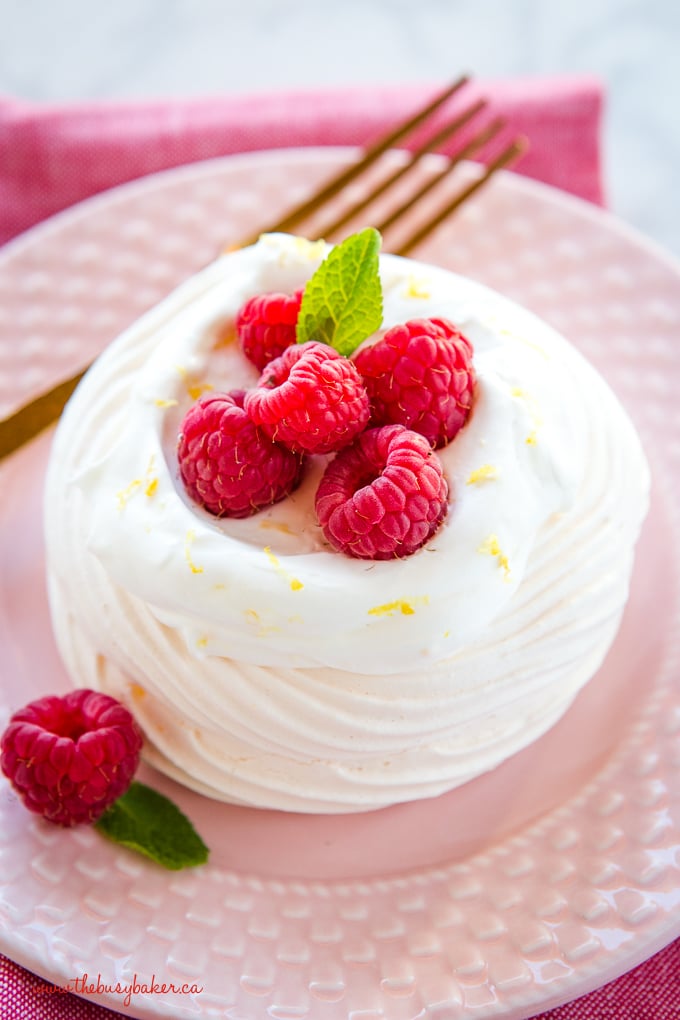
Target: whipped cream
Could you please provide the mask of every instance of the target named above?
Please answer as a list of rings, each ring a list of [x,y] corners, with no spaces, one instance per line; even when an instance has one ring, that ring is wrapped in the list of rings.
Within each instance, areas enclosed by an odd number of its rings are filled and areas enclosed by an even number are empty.
[[[416,317],[448,317],[473,341],[478,382],[471,419],[455,440],[439,452],[451,491],[447,520],[420,551],[402,560],[378,562],[351,559],[328,548],[314,515],[314,495],[326,458],[311,458],[303,485],[286,500],[245,520],[216,519],[190,502],[178,477],[175,450],[180,421],[199,392],[253,385],[258,378],[235,344],[233,321],[240,305],[253,294],[302,287],[329,248],[283,235],[265,235],[255,246],[223,256],[131,327],[99,359],[76,392],[57,430],[47,479],[46,522],[48,575],[56,638],[75,683],[99,687],[129,704],[147,734],[147,758],[170,774],[211,797],[302,812],[361,810],[442,792],[496,765],[553,725],[599,666],[616,632],[627,596],[634,544],[648,505],[649,472],[635,430],[608,387],[575,349],[543,322],[496,293],[444,270],[392,256],[381,256],[385,328]]]

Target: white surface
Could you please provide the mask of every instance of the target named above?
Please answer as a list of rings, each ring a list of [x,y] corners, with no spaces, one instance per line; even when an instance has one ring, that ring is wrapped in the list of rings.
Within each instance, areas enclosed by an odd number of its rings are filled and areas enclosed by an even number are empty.
[[[605,131],[606,178],[611,209],[660,243],[680,255],[680,204],[676,200],[675,180],[680,160],[680,59],[680,4],[675,0],[469,0],[199,0],[119,0],[114,4],[93,4],[87,0],[0,0],[0,92],[37,100],[195,95],[330,85],[446,81],[462,70],[485,77],[583,72],[599,74],[608,91]]]
[[[44,976],[66,983],[86,973],[107,983],[156,980],[201,985],[196,996],[136,994],[127,1016],[255,1020],[341,1020],[384,1017],[390,1020],[517,1020],[605,983],[680,933],[680,697],[677,668],[680,646],[677,535],[680,503],[677,331],[680,314],[678,270],[595,209],[512,175],[505,175],[427,245],[430,257],[455,270],[467,270],[557,325],[599,366],[633,414],[657,470],[652,514],[644,530],[626,619],[606,665],[550,733],[496,770],[441,798],[364,814],[309,817],[216,804],[156,776],[141,776],[180,803],[212,850],[209,864],[195,871],[170,874],[103,840],[92,829],[56,830],[29,815],[0,780],[0,950]],[[196,268],[230,222],[241,233],[245,190],[274,195],[281,180],[281,164],[241,159],[194,167],[120,190],[66,215],[0,253],[0,350],[0,400],[22,400],[28,388],[81,361],[155,294]],[[42,441],[1,465],[0,481],[0,727],[13,705],[68,684],[53,647],[45,597],[40,498],[47,443]],[[529,229],[536,246],[521,246],[512,262],[503,255]],[[159,221],[168,233],[162,260],[157,255]],[[488,250],[491,225],[500,247]],[[121,995],[106,995],[106,1001],[121,1007]],[[130,228],[138,241],[130,261]]]

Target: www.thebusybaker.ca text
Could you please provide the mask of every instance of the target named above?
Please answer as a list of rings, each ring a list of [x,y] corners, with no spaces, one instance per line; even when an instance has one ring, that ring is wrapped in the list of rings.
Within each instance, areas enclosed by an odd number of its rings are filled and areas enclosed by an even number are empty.
[[[182,995],[197,995],[203,991],[203,987],[193,983],[176,984],[173,982],[157,981],[154,974],[149,981],[140,981],[135,973],[129,982],[118,981],[113,984],[102,981],[101,974],[97,975],[96,980],[86,973],[61,986],[41,982],[37,989],[39,994],[64,994],[73,993],[81,995],[107,995],[121,997],[123,1006],[127,1008],[130,1004],[133,996],[169,994]]]

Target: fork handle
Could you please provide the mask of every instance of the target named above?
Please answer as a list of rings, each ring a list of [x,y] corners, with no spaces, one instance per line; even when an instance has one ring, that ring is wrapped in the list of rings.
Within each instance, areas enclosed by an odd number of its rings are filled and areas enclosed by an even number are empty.
[[[57,421],[70,397],[88,368],[85,368],[34,399],[0,422],[0,461],[12,454]]]

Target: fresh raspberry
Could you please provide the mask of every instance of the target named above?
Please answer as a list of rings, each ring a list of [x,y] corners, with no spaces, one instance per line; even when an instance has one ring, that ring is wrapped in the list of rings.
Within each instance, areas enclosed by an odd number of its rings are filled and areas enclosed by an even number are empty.
[[[382,338],[357,353],[354,360],[363,377],[371,402],[371,425],[399,423],[424,435],[435,449],[446,445],[466,422],[472,405],[475,374],[472,362],[473,349],[470,343],[450,321],[436,319],[416,319],[389,329]]]
[[[335,549],[355,557],[381,560],[408,556],[421,547],[435,532],[447,513],[448,486],[439,459],[423,436],[398,424],[368,429],[349,447],[341,451],[327,466],[317,491],[315,506],[318,519],[326,538]]]
[[[182,423],[178,446],[178,458],[181,477],[188,493],[197,503],[216,516],[243,518],[286,497],[299,483],[302,467],[302,458],[285,447],[273,441],[252,422],[243,408],[244,392],[236,390],[229,393],[211,393],[203,396],[188,411]]]
[[[326,344],[312,341],[290,347],[281,356],[270,363],[262,374],[257,386],[246,394],[244,407],[252,419],[274,440],[282,443],[294,450],[320,454],[335,451],[350,443],[365,427],[369,418],[369,399],[359,373],[351,361]]]
[[[246,301],[237,314],[236,321],[236,329],[244,354],[255,366],[261,372],[270,361],[281,355],[286,348],[296,342],[296,327],[304,288],[291,295],[280,293],[270,293],[258,295]]]
[[[130,712],[113,697],[91,690],[79,689],[62,696],[47,696],[30,703],[13,715],[0,743],[0,765],[29,810],[42,815],[51,822],[65,826],[95,822],[108,807],[128,789],[138,765],[142,743],[142,736]]]

